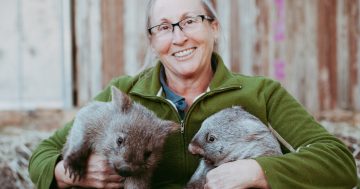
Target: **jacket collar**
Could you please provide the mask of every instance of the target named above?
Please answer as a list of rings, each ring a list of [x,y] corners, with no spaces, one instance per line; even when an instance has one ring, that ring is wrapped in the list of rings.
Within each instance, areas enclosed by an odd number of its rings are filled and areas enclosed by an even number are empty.
[[[143,96],[161,96],[163,90],[161,86],[160,79],[161,63],[159,60],[155,66],[155,67],[149,69],[139,74],[139,79],[134,85],[130,93],[134,93],[139,94]],[[217,67],[212,80],[209,85],[210,91],[221,89],[225,89],[229,87],[234,87],[234,86],[238,87],[241,83],[237,78],[239,77],[233,77],[233,73],[229,71],[224,64],[222,58],[216,53],[212,53],[212,57],[217,63]]]

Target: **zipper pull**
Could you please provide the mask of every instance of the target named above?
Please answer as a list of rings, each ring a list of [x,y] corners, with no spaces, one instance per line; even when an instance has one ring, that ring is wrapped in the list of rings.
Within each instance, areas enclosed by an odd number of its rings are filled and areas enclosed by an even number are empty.
[[[184,122],[185,121],[181,120],[181,134],[185,133],[184,132]]]

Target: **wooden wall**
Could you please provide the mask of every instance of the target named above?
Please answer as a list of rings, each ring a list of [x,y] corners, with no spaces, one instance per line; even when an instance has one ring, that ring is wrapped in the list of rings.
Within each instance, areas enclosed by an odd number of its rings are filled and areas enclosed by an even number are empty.
[[[99,92],[114,76],[126,74],[133,75],[140,71],[142,67],[152,61],[154,56],[150,52],[145,32],[145,10],[146,4],[144,0],[82,0],[66,1],[68,5],[50,0],[1,0],[0,22],[7,27],[0,27],[0,103],[0,109],[8,108],[10,104],[34,102],[39,98],[41,103],[49,106],[53,102],[59,103],[53,107],[61,107],[65,104],[72,104],[72,98],[76,99],[74,105],[83,105]],[[224,59],[226,65],[234,71],[250,75],[264,75],[279,81],[309,110],[314,113],[328,110],[339,109],[354,111],[360,111],[360,15],[360,0],[220,0],[215,0],[222,29],[222,35],[219,41],[219,50]],[[49,93],[48,97],[34,97],[40,86],[47,89],[42,95]],[[65,35],[70,27],[73,35]],[[72,46],[72,52],[63,47]],[[43,99],[58,99],[47,101]]]
[[[0,110],[19,110],[41,108],[59,108],[64,109],[72,107],[72,97],[71,90],[72,86],[71,71],[71,55],[70,26],[63,23],[70,23],[69,5],[69,0],[56,1],[32,0],[0,0]]]

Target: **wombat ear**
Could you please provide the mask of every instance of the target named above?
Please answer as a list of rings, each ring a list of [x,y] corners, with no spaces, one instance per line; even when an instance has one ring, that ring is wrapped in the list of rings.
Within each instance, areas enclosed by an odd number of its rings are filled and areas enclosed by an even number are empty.
[[[130,98],[125,94],[120,91],[119,89],[114,86],[111,86],[112,98],[112,103],[113,103],[118,107],[119,107],[122,112],[127,112],[130,108],[132,104],[132,102]]]
[[[173,133],[180,130],[180,125],[174,122],[170,121],[162,121],[162,125],[161,123],[162,128],[161,128],[163,132],[164,133],[168,134]]]
[[[163,143],[169,134],[174,133],[180,130],[180,125],[174,122],[170,121],[166,121],[162,120],[159,128],[153,131],[156,133],[155,135],[159,144],[159,145]]]

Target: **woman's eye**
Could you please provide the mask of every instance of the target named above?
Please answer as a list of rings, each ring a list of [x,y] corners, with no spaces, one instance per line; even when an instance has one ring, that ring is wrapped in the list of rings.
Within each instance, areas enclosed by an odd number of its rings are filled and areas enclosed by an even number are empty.
[[[123,142],[125,140],[121,137],[120,136],[117,140],[117,144],[120,146]]]
[[[166,31],[170,29],[169,25],[161,25],[158,27],[158,31]]]
[[[190,24],[194,23],[194,20],[192,19],[188,19],[186,22],[186,24]]]

